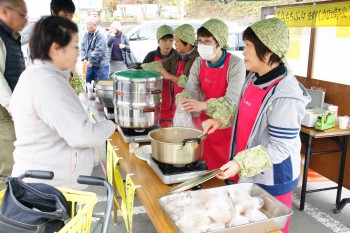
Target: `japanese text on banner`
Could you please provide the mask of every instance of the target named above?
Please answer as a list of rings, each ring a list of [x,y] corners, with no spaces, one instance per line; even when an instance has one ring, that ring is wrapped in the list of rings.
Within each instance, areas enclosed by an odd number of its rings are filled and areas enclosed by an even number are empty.
[[[281,8],[277,8],[275,11],[275,17],[282,19],[289,27],[302,27],[325,26],[350,26],[350,2],[338,2],[336,3],[322,4],[306,6],[302,6]]]

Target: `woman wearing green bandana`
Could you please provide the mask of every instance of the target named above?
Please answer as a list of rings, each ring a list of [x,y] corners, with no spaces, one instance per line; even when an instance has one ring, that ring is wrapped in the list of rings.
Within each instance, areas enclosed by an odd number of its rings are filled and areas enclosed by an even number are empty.
[[[173,28],[167,25],[163,25],[159,27],[158,26],[156,33],[157,40],[158,42],[158,46],[156,50],[149,52],[146,56],[143,61],[143,63],[148,63],[156,61],[160,61],[164,60],[170,56],[176,50],[173,48],[174,42],[174,32]]]
[[[229,161],[229,157],[230,140],[232,133],[232,124],[241,89],[244,82],[246,72],[244,64],[242,60],[236,56],[227,52],[226,48],[228,39],[228,27],[223,21],[216,19],[210,19],[203,24],[197,31],[197,35],[198,51],[200,55],[192,66],[188,82],[183,92],[177,96],[178,104],[182,105],[183,109],[189,112],[200,112],[200,117],[194,119],[194,123],[198,128],[202,128],[202,123],[209,119],[216,119],[222,123],[220,128],[214,132],[210,131],[208,136],[205,141],[202,158],[206,163],[209,170],[218,168]],[[227,183],[231,184],[232,180],[227,180]]]
[[[231,160],[220,168],[221,172],[217,178],[225,179],[239,173],[239,183],[256,183],[292,209],[292,192],[297,186],[300,173],[300,154],[301,144],[299,136],[301,121],[305,114],[305,106],[310,100],[306,90],[297,80],[291,71],[286,65],[286,56],[289,45],[289,29],[282,20],[275,18],[261,20],[247,28],[243,33],[243,39],[245,46],[243,53],[246,67],[250,72],[247,77],[241,94],[232,136],[231,149]],[[210,128],[217,128],[222,123],[214,119],[203,123],[205,132],[210,132]],[[286,225],[281,231],[289,232],[289,218]]]
[[[142,64],[142,68],[145,69],[156,71],[161,73],[163,77],[162,100],[161,109],[160,120],[171,120],[173,119],[176,108],[174,101],[176,94],[180,93],[186,85],[189,73],[193,63],[199,55],[195,46],[195,32],[192,26],[188,24],[184,24],[174,29],[174,35],[176,51],[175,53],[172,53],[170,57],[162,61],[157,61],[155,62]],[[165,124],[164,124],[161,126],[170,126]]]

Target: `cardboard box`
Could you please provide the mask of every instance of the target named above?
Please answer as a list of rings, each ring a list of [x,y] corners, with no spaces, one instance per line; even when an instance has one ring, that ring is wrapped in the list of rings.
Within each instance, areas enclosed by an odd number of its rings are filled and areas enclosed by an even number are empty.
[[[316,108],[314,109],[307,109],[306,112],[305,116],[301,123],[301,125],[308,127],[314,127],[316,123],[318,115],[319,116],[321,116],[327,111],[321,108]]]

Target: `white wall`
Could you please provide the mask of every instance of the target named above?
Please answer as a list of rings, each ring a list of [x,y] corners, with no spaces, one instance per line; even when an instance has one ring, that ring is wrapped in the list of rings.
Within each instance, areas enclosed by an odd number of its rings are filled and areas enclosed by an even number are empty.
[[[27,6],[29,19],[30,21],[34,21],[38,19],[42,16],[46,15],[50,15],[50,4],[51,0],[25,0]]]

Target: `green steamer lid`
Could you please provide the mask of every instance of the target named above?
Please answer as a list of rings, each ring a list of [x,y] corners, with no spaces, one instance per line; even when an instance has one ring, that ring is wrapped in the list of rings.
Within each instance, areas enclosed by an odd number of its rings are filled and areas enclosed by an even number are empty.
[[[162,75],[159,73],[154,71],[144,70],[140,69],[142,70],[130,70],[118,71],[114,73],[114,78],[118,80],[123,80],[136,81],[134,82],[141,81],[149,81],[158,79],[162,79]]]

